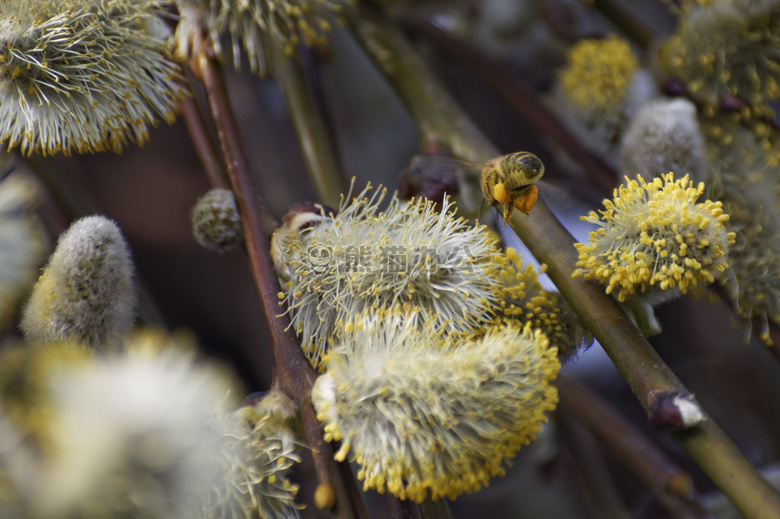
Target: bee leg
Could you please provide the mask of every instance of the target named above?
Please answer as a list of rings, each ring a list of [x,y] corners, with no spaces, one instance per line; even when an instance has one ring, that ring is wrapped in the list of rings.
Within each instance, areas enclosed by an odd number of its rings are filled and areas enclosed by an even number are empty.
[[[513,212],[513,206],[510,202],[509,204],[503,204],[503,211],[502,215],[503,219],[503,223],[502,226],[506,226],[508,222],[513,229],[510,219]]]
[[[538,198],[538,187],[534,185],[530,185],[522,194],[514,199],[513,203],[514,207],[525,214],[528,214],[535,204]]]

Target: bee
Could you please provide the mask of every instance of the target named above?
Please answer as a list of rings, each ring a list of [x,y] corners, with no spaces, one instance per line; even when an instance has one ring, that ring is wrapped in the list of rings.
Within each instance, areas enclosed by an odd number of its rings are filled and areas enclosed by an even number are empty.
[[[505,225],[515,209],[528,214],[535,204],[538,197],[538,187],[534,184],[544,175],[544,165],[537,156],[529,152],[517,152],[492,159],[489,164],[482,165],[483,169],[480,179],[480,184],[485,200],[493,207],[504,206],[500,211]]]
[[[483,196],[482,205],[486,202],[498,209],[506,224],[515,209],[528,214],[535,204],[538,197],[538,188],[536,184],[544,174],[544,165],[537,156],[529,152],[516,152],[495,158],[487,163],[468,162],[450,157],[429,155],[417,156],[413,159],[408,168],[402,172],[399,181],[402,197],[424,196],[440,203],[445,192],[449,194],[457,194],[460,181],[476,186],[478,180]],[[476,208],[464,207],[469,212],[476,212]]]

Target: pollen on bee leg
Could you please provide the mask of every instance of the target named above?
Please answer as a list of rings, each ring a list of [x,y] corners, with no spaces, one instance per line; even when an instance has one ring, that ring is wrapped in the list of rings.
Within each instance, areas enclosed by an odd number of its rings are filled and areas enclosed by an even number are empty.
[[[524,213],[528,214],[535,204],[538,198],[538,187],[532,184],[526,192],[514,199],[513,204],[515,208]]]
[[[499,183],[494,186],[493,192],[493,196],[495,200],[502,204],[508,204],[512,202],[507,192],[505,183]]]

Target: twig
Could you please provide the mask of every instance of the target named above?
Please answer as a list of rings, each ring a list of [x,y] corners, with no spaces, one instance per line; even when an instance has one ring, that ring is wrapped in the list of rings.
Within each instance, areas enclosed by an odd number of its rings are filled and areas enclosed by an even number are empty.
[[[573,239],[555,218],[544,203],[538,203],[529,215],[514,216],[512,220],[515,230],[537,260],[548,265],[547,274],[603,347],[642,405],[647,409],[649,402],[648,395],[653,391],[689,393],[687,390],[625,315],[615,301],[604,293],[602,288],[581,278],[572,279],[571,275],[577,256]],[[700,425],[689,430],[672,434],[675,439],[746,517],[780,517],[780,497],[745,458],[711,418],[707,417]]]
[[[423,502],[418,504],[420,515],[423,519],[451,519],[451,515],[449,509],[446,498],[442,498],[434,501],[428,498],[426,498]]]
[[[587,149],[566,128],[538,99],[537,94],[530,85],[508,72],[493,60],[468,44],[450,35],[430,22],[422,19],[411,22],[412,27],[433,41],[442,49],[459,60],[476,78],[496,92],[500,98],[541,133],[549,137],[565,150],[567,154],[585,170],[588,174],[606,193],[611,194],[616,184],[618,177],[617,172],[598,156]]]
[[[548,265],[548,275],[601,344],[642,405],[647,409],[649,393],[654,390],[665,390],[689,393],[622,311],[616,302],[595,284],[571,276],[577,257],[574,241],[541,199],[528,216],[516,211],[513,220],[514,229],[538,261]],[[436,136],[460,158],[485,162],[498,155],[498,151],[461,111],[397,28],[377,11],[361,2],[358,16],[352,18],[350,24],[359,41],[404,100],[423,134]],[[780,518],[780,497],[738,450],[711,418],[707,417],[699,426],[672,435],[745,516],[753,518]]]
[[[583,425],[577,422],[567,409],[563,409],[559,407],[556,412],[556,424],[572,461],[573,478],[578,485],[585,501],[592,509],[590,516],[607,519],[626,519],[630,517],[630,513],[621,499],[595,437],[592,432]]]
[[[341,193],[345,192],[343,180],[341,176],[333,145],[329,138],[319,107],[307,83],[303,69],[297,57],[281,56],[278,50],[273,55],[273,75],[279,81],[285,96],[289,113],[293,122],[310,178],[313,182],[319,201],[330,206],[338,207],[341,197]]]
[[[188,130],[189,134],[209,182],[214,188],[228,188],[229,184],[226,174],[222,165],[223,161],[214,143],[202,114],[194,98],[186,96],[181,105],[182,115]],[[194,82],[190,81],[190,88],[192,88]]]
[[[624,419],[605,401],[588,387],[561,374],[556,381],[562,405],[617,452],[629,468],[636,474],[667,509],[673,517],[689,517],[691,512],[686,504],[682,503],[679,499],[689,500],[693,494],[694,488],[692,478],[677,466],[636,428]],[[670,499],[671,495],[678,499]]]
[[[445,146],[461,159],[480,162],[484,160],[484,156],[475,150],[494,148],[487,139],[464,115],[448,91],[428,80],[431,76],[428,65],[422,60],[400,31],[375,9],[361,1],[355,14],[348,18],[348,24],[356,38],[391,84],[409,111],[420,133],[420,149],[427,150]],[[490,158],[499,154],[495,153]]]
[[[386,495],[390,514],[390,519],[417,519],[417,505],[410,500],[402,500],[391,494],[387,493]]]
[[[656,39],[656,34],[645,22],[638,17],[626,6],[630,5],[625,2],[610,0],[593,0],[593,7],[597,10],[607,19],[644,50],[650,49]]]
[[[321,486],[330,486],[335,492],[338,516],[345,519],[356,517],[367,517],[365,510],[355,505],[361,501],[353,478],[342,478],[333,456],[333,450],[323,439],[323,433],[311,403],[311,387],[316,376],[289,326],[289,317],[279,314],[277,295],[280,289],[270,256],[269,247],[269,238],[264,229],[264,223],[270,218],[260,205],[250,180],[248,167],[222,76],[213,57],[201,50],[198,59],[198,65],[201,73],[214,120],[244,229],[246,247],[253,276],[260,295],[265,317],[271,333],[275,363],[275,382],[286,392],[290,394],[298,405],[305,434],[311,450],[315,467]]]

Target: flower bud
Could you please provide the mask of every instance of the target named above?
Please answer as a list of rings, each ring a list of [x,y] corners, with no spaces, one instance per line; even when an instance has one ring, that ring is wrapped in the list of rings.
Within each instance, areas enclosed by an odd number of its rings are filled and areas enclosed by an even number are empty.
[[[97,349],[116,347],[134,322],[136,297],[132,280],[133,266],[128,245],[116,224],[103,216],[89,216],[76,221],[60,238],[56,248],[36,285],[24,311],[21,327],[28,341],[50,342],[69,341]]]
[[[221,253],[232,249],[241,242],[243,238],[241,221],[233,192],[227,189],[214,188],[199,199],[193,208],[191,217],[194,237],[199,244],[210,250]]]
[[[661,176],[671,171],[689,175],[695,183],[708,181],[710,174],[710,167],[705,154],[704,140],[696,118],[696,108],[690,101],[683,99],[653,101],[644,106],[637,114],[623,138],[621,154],[621,167],[626,174],[639,175],[648,178]]]

